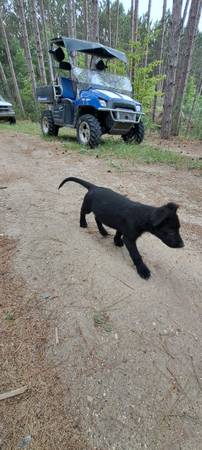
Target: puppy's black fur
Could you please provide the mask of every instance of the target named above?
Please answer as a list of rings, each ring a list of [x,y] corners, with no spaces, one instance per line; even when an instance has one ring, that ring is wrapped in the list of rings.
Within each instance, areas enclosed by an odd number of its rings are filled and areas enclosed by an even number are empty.
[[[115,245],[120,247],[125,244],[140,276],[145,279],[150,278],[150,271],[144,263],[136,245],[136,240],[145,232],[149,232],[157,237],[168,246],[174,248],[182,248],[184,244],[179,232],[180,224],[178,216],[176,212],[178,207],[175,203],[169,203],[160,207],[155,207],[135,202],[107,188],[97,186],[81,179],[73,177],[69,177],[62,181],[58,189],[60,189],[66,182],[71,181],[78,183],[88,189],[88,193],[85,195],[81,209],[80,216],[80,227],[87,227],[86,215],[92,212],[94,213],[96,221],[99,231],[103,237],[109,235],[103,225],[103,224],[116,230],[114,241]]]

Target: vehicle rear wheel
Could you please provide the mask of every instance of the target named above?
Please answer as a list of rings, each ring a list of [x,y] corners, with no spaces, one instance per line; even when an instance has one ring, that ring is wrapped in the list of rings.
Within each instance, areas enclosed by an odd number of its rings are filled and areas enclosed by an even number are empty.
[[[16,123],[16,118],[15,117],[11,117],[9,120],[10,125],[15,125]]]
[[[77,139],[80,144],[89,146],[92,148],[94,148],[99,145],[101,136],[102,133],[100,124],[96,117],[90,114],[85,114],[81,116],[80,116],[77,123]]]
[[[144,137],[144,125],[142,121],[140,121],[140,122],[134,125],[126,134],[122,135],[124,142],[129,143],[135,143],[139,144],[143,141]]]
[[[59,126],[55,125],[54,122],[52,112],[49,110],[47,110],[43,112],[41,119],[41,125],[42,133],[46,136],[58,136]]]

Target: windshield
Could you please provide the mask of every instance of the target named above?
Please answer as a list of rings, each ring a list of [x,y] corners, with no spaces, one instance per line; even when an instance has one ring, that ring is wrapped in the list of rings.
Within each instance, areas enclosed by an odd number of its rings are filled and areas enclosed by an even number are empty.
[[[5,101],[1,95],[0,96],[0,101]]]
[[[132,94],[132,87],[130,81],[127,77],[118,75],[116,74],[105,71],[92,70],[88,69],[83,69],[78,67],[74,67],[72,71],[73,75],[79,83],[94,87],[101,88],[106,88],[117,92],[124,93],[130,95]]]

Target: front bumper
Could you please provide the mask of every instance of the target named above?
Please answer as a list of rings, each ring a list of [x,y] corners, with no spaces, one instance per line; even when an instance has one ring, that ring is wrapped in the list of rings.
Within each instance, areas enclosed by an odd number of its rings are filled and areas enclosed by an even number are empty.
[[[139,123],[144,113],[140,112],[138,112],[132,109],[122,108],[99,108],[100,113],[102,112],[106,114],[107,113],[108,113],[107,122],[106,120],[107,124],[108,133],[111,134],[123,134],[127,133],[132,126]]]
[[[136,110],[121,108],[99,108],[97,109],[101,112],[109,112],[111,116],[114,121],[122,122],[139,123],[139,122],[144,114],[145,113],[134,111]]]
[[[116,109],[111,109],[110,112],[112,118],[115,122],[119,122],[124,123],[122,122],[128,123],[126,122],[133,123],[139,123],[140,120],[143,113],[139,112],[138,114],[136,111],[126,109],[122,109],[114,108]]]
[[[0,120],[6,120],[15,117],[15,112],[13,111],[0,111]]]

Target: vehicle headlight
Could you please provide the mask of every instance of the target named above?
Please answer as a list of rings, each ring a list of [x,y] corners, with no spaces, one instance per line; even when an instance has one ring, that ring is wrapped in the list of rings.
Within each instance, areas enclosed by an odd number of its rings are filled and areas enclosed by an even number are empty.
[[[141,110],[141,105],[137,104],[136,105],[136,112],[140,112]]]
[[[102,107],[106,107],[107,105],[107,104],[105,100],[99,99],[100,104]]]

